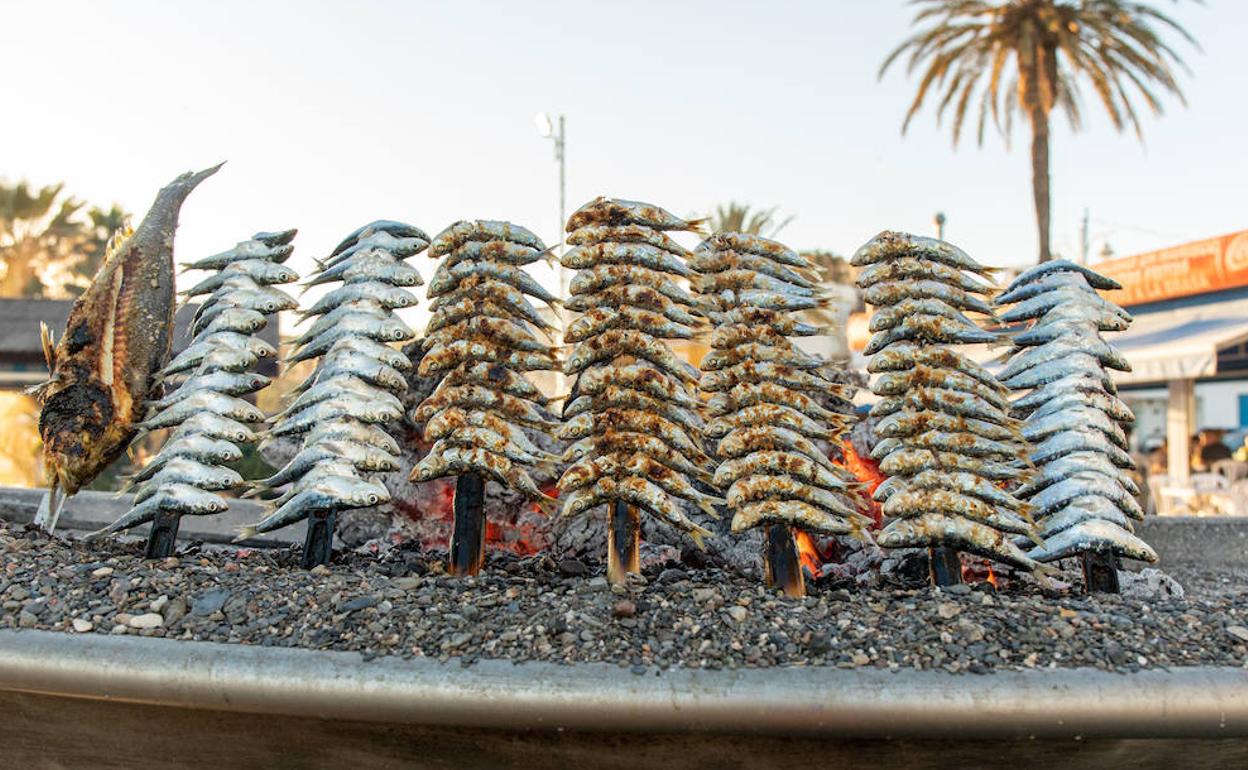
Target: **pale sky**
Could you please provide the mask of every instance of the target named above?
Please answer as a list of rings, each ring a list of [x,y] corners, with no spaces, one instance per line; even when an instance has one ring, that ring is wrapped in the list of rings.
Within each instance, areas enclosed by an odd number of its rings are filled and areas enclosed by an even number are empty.
[[[797,216],[778,237],[793,246],[849,252],[884,227],[929,233],[937,209],[948,215],[947,237],[987,264],[1015,264],[1032,260],[1036,251],[1026,127],[1016,132],[1012,152],[996,136],[955,149],[929,112],[899,134],[914,84],[898,69],[879,82],[876,69],[888,51],[906,35],[912,10],[899,0],[799,2],[396,2],[0,2],[0,66],[6,77],[0,126],[0,178],[67,183],[69,191],[94,203],[118,202],[140,216],[160,186],[181,172],[228,160],[185,204],[176,249],[183,261],[221,250],[259,230],[299,227],[294,267],[302,272],[356,226],[379,217],[404,220],[435,232],[458,218],[498,218],[525,224],[553,243],[557,230],[557,173],[551,145],[533,126],[537,111],[568,116],[568,210],[598,194],[646,200],[687,215],[733,199]],[[1245,150],[1248,2],[1166,5],[1203,45],[1203,53],[1177,43],[1194,75],[1182,77],[1190,108],[1169,99],[1164,117],[1146,119],[1146,145],[1116,132],[1089,102],[1085,131],[1073,137],[1063,121],[1055,123],[1053,147],[1054,248],[1074,256],[1083,208],[1091,209],[1094,254],[1107,238],[1119,256],[1248,227],[1248,154]],[[433,265],[414,260],[427,279]]]

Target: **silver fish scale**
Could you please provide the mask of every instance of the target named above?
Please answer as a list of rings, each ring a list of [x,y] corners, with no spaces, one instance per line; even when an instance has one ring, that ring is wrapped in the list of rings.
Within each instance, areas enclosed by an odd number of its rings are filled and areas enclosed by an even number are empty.
[[[390,345],[415,336],[394,311],[398,308],[414,306],[417,299],[405,287],[420,285],[420,275],[404,260],[427,249],[430,237],[420,228],[391,220],[375,220],[353,231],[325,258],[317,261],[317,271],[305,285],[336,284],[302,318],[316,317],[296,342],[297,348],[287,359],[288,364],[300,360],[316,360],[314,371],[288,395],[286,406],[268,417],[272,424],[267,437],[296,436],[301,447],[293,460],[272,477],[256,483],[249,494],[271,497],[272,511],[260,521],[243,529],[239,538],[270,531],[304,520],[312,512],[331,512],[373,506],[390,500],[387,489],[368,475],[398,467],[392,453],[399,446],[385,426],[402,418],[403,408],[398,398],[407,384],[400,371],[412,368],[408,357]]]
[[[427,256],[442,259],[429,283],[428,297],[435,298],[418,373],[424,376],[442,376],[442,383],[411,412],[414,420],[424,425],[424,439],[433,446],[413,471],[413,482],[471,472],[512,487],[545,507],[552,503],[529,474],[550,467],[551,458],[536,450],[528,431],[546,418],[545,399],[526,377],[528,371],[554,371],[559,365],[553,349],[536,335],[538,312],[521,297],[524,293],[552,303],[555,299],[523,268],[547,251],[545,244],[531,231],[514,223],[492,220],[467,220],[454,223],[434,237]]]
[[[722,490],[729,503],[734,534],[758,526],[783,525],[821,534],[865,534],[863,512],[868,504],[858,493],[835,481],[842,470],[828,460],[826,445],[839,448],[845,441],[850,421],[823,406],[823,398],[837,388],[823,378],[828,362],[812,357],[792,342],[793,333],[806,331],[792,313],[818,307],[820,302],[816,286],[792,270],[811,267],[803,257],[777,241],[742,233],[717,233],[697,246],[691,265],[700,272],[693,285],[717,326],[711,339],[712,351],[702,358],[703,389],[714,402],[716,417],[708,423],[703,434],[714,441],[719,462],[730,462],[733,472]],[[811,473],[777,473],[787,461],[795,468],[818,468],[833,482],[822,486]],[[808,393],[793,389],[803,380],[820,385]],[[752,367],[754,376],[737,376]]]
[[[1126,404],[1118,399],[1108,369],[1130,370],[1127,361],[1101,336],[1102,331],[1126,329],[1132,317],[1097,291],[1121,288],[1117,282],[1082,265],[1053,259],[1019,275],[998,299],[1003,321],[1033,319],[1029,328],[1020,334],[1002,372],[1003,382],[1016,392],[1012,412],[1027,416],[1022,430],[1032,441],[1031,459],[1039,468],[1035,477],[1018,489],[1019,496],[1033,504],[1043,541],[1030,550],[1029,557],[1048,562],[1089,552],[1103,552],[1154,563],[1158,555],[1134,533],[1128,520],[1143,516],[1135,495],[1140,491],[1129,473],[1135,465],[1127,451],[1126,427],[1135,419]]]
[[[992,288],[975,277],[992,273],[956,246],[934,239],[886,230],[858,249],[850,262],[863,269],[857,282],[867,301],[878,307],[869,325],[874,333],[866,350],[875,394],[881,397],[871,412],[881,418],[876,426],[877,443],[873,455],[888,478],[877,490],[877,500],[886,501],[884,510],[892,519],[877,539],[885,547],[949,546],[1030,570],[1043,569],[1011,540],[1016,535],[1036,536],[1024,503],[1000,483],[1028,479],[1030,471],[1020,459],[1026,457],[1026,443],[1009,413],[1008,391],[990,371],[946,346],[996,342],[1000,336],[966,317],[964,310],[992,317],[992,307],[985,298]]]
[[[155,403],[140,430],[159,427],[171,429],[164,443],[147,465],[127,482],[126,489],[138,484],[134,507],[100,533],[115,532],[152,521],[159,515],[212,515],[226,511],[229,503],[216,492],[242,487],[244,479],[225,465],[243,457],[241,446],[258,439],[248,423],[264,422],[264,414],[243,399],[267,387],[270,378],[246,370],[257,361],[257,353],[269,358],[277,353],[255,335],[274,311],[287,306],[285,302],[259,307],[251,300],[235,304],[231,298],[238,293],[265,293],[277,299],[293,300],[272,286],[295,282],[300,276],[282,264],[292,252],[296,229],[257,233],[227,251],[184,265],[185,270],[215,270],[186,295],[212,292],[195,317],[209,319],[193,324],[193,337],[182,362],[172,362],[166,371],[190,372],[169,394]]]
[[[563,371],[573,377],[570,397],[565,403],[565,432],[581,439],[572,446],[581,459],[561,476],[557,485],[566,498],[561,510],[565,516],[583,513],[604,502],[624,502],[671,524],[698,542],[707,531],[685,513],[681,497],[708,509],[707,496],[693,486],[694,475],[709,476],[708,459],[700,446],[702,421],[693,387],[699,375],[672,350],[669,340],[691,338],[701,321],[695,299],[681,283],[696,276],[688,264],[689,253],[663,231],[696,229],[697,223],[686,221],[651,203],[598,197],[575,210],[566,223],[568,242],[574,244],[565,267],[574,268],[567,307],[581,313],[565,322],[565,345],[571,345]],[[619,431],[602,431],[608,422],[618,423]],[[634,461],[637,453],[654,462]]]

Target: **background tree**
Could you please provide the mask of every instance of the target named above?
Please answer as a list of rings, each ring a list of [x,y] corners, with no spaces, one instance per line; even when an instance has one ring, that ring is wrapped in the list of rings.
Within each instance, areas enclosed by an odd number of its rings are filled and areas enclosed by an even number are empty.
[[[1156,115],[1162,112],[1157,89],[1185,101],[1171,67],[1184,66],[1180,57],[1161,37],[1168,30],[1196,46],[1192,37],[1170,17],[1144,3],[1108,0],[912,0],[921,7],[912,22],[919,30],[890,53],[880,68],[880,74],[907,52],[907,73],[923,70],[917,91],[903,123],[903,133],[930,93],[939,94],[938,121],[951,109],[954,145],[958,142],[968,110],[978,105],[977,136],[981,146],[988,115],[1008,142],[1016,110],[1032,125],[1033,194],[1038,226],[1040,262],[1050,258],[1049,122],[1052,111],[1061,108],[1075,131],[1081,127],[1080,87],[1088,83],[1116,129],[1130,127],[1143,138],[1137,111],[1140,100]]]
[[[76,296],[84,290],[100,265],[109,237],[125,223],[128,215],[117,205],[104,209],[97,207],[85,208],[85,203],[73,197],[63,196],[64,183],[35,188],[23,181],[12,185],[0,184],[0,297],[64,298]]]
[[[764,237],[774,237],[782,229],[793,220],[794,216],[789,216],[780,221],[776,220],[777,207],[752,211],[749,205],[732,201],[724,205],[717,206],[714,213],[707,218],[707,224],[712,233],[729,232],[736,232],[757,235]]]

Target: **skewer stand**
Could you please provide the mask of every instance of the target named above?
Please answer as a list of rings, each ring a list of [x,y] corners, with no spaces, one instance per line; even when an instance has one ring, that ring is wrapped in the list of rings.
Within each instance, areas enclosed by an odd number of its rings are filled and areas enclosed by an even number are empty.
[[[783,524],[771,524],[766,529],[766,541],[764,557],[764,566],[766,583],[769,587],[781,589],[787,597],[804,597],[806,593],[800,557],[790,526]]]
[[[1121,593],[1121,588],[1118,573],[1120,566],[1118,557],[1111,553],[1096,551],[1086,551],[1081,554],[1081,562],[1083,573],[1086,593]]]
[[[457,476],[453,502],[453,529],[449,545],[449,572],[454,575],[470,576],[479,574],[484,562],[485,547],[484,479],[478,474],[468,473]]]
[[[335,517],[335,511],[315,511],[309,515],[302,558],[302,567],[309,570],[320,565],[328,565],[331,559]]]
[[[961,561],[957,550],[948,546],[938,546],[929,548],[930,576],[932,585],[940,587],[957,585],[963,583]]]
[[[180,522],[181,515],[176,513],[158,512],[152,522],[146,546],[145,557],[151,559],[165,558],[174,555]]]
[[[611,584],[621,584],[625,582],[627,573],[640,573],[640,514],[636,507],[622,501],[616,500],[610,504],[608,528],[608,554],[607,577]]]

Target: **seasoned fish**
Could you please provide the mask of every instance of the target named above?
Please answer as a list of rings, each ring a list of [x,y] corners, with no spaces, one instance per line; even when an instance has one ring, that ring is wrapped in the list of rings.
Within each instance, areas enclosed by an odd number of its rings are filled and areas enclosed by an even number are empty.
[[[902,257],[920,257],[980,275],[990,276],[996,269],[982,266],[959,248],[941,240],[894,231],[883,231],[857,250],[850,260],[850,265],[863,267],[883,262],[890,262]]]
[[[219,166],[196,173],[184,174],[162,189],[139,227],[126,237],[115,237],[105,255],[103,264],[84,293],[75,301],[59,344],[45,327],[42,331],[43,345],[51,377],[31,390],[41,407],[39,429],[43,444],[43,463],[51,489],[35,520],[49,530],[54,530],[63,500],[59,494],[73,495],[122,453],[134,435],[159,371],[169,359],[174,309],[173,241],[181,206],[193,189],[218,170]]]
[[[701,434],[706,425],[697,412],[683,407],[665,399],[657,399],[641,391],[612,385],[607,387],[597,395],[584,395],[566,402],[561,416],[566,420],[584,413],[599,412],[614,408],[624,408],[646,412],[658,415],[677,424],[692,434]]]
[[[496,363],[517,371],[542,371],[556,369],[557,363],[550,353],[517,350],[493,339],[479,337],[434,343],[428,350],[417,368],[419,375],[426,376],[441,373],[466,363],[479,362]]]
[[[895,520],[876,536],[877,545],[887,548],[926,547],[934,543],[952,546],[960,550],[986,557],[1029,571],[1043,574],[1051,570],[1020,549],[1007,535],[991,526],[961,517],[937,513],[930,513],[921,517]]]
[[[443,263],[449,267],[464,261],[488,261],[519,266],[527,265],[543,259],[548,259],[551,251],[504,240],[472,240],[463,243],[447,254]]]
[[[517,466],[507,458],[481,447],[467,447],[449,446],[439,442],[432,447],[429,452],[413,469],[409,478],[413,481],[426,481],[446,476],[467,473],[478,473],[524,494],[545,510],[552,510],[556,501],[541,491],[525,470]]]
[[[668,445],[659,438],[650,434],[626,431],[611,431],[585,438],[571,445],[561,458],[565,461],[573,461],[588,456],[612,453],[634,454],[639,453],[651,458],[674,470],[709,483],[712,477],[708,470],[713,464],[705,460],[694,460]]]
[[[890,454],[880,462],[879,467],[882,472],[890,476],[910,476],[929,470],[944,472],[953,471],[962,471],[995,481],[1010,481],[1024,477],[1025,471],[1019,467],[950,452],[941,452],[924,449],[903,448]]]
[[[751,528],[771,523],[796,525],[807,531],[830,535],[859,534],[862,528],[861,524],[829,513],[811,504],[798,500],[767,500],[744,505],[736,510],[732,520],[732,533],[738,534]]]
[[[907,437],[930,430],[936,430],[970,434],[998,441],[1005,441],[1022,438],[1017,421],[1007,420],[1002,424],[954,415],[939,411],[921,410],[895,412],[881,419],[876,423],[875,432],[880,438]]]
[[[572,397],[584,395],[596,396],[615,386],[629,388],[672,403],[687,410],[699,409],[699,402],[687,392],[683,384],[647,362],[642,361],[624,365],[607,366],[599,365],[589,367],[578,376],[573,391]]]
[[[525,297],[524,293],[509,284],[481,275],[474,275],[462,280],[454,291],[434,299],[430,306],[431,311],[437,313],[452,306],[459,307],[463,299],[469,298],[475,301],[488,301],[496,305],[510,310],[513,315],[541,328],[548,328],[549,324],[544,320],[539,312]]]
[[[912,279],[932,279],[954,286],[968,292],[980,294],[990,294],[993,288],[966,274],[963,270],[923,256],[907,256],[866,266],[857,274],[856,283],[861,287],[866,288],[879,283]]]
[[[536,427],[546,427],[553,424],[552,416],[528,400],[480,385],[454,385],[448,386],[444,384],[413,410],[412,422],[419,424],[426,423],[440,410],[452,407],[479,409],[487,409],[513,422]]]
[[[578,271],[569,283],[569,290],[572,294],[579,295],[599,292],[610,287],[623,285],[650,287],[676,303],[687,306],[696,307],[698,303],[670,277],[659,271],[636,265],[605,264]]]
[[[713,478],[714,486],[725,490],[740,479],[762,474],[784,475],[824,489],[841,491],[856,488],[857,482],[848,472],[813,460],[806,456],[785,450],[764,450],[750,453],[743,456],[724,460],[716,469]]]
[[[423,348],[427,351],[436,346],[451,346],[454,342],[474,338],[481,338],[499,346],[506,347],[518,352],[551,355],[551,348],[537,340],[528,329],[511,320],[484,316],[477,316],[429,333],[421,343]]]
[[[605,264],[626,265],[638,265],[652,270],[684,277],[691,277],[694,273],[685,264],[679,255],[662,248],[643,243],[623,243],[607,242],[575,247],[565,253],[560,260],[564,267],[581,270]]]
[[[566,232],[573,232],[585,227],[605,225],[609,226],[640,225],[659,230],[672,230],[699,231],[704,220],[684,220],[657,206],[641,202],[619,199],[613,199],[600,196],[579,208],[568,218]]]
[[[863,290],[862,294],[865,302],[875,306],[890,306],[907,299],[937,299],[954,308],[980,313],[991,318],[995,318],[992,308],[983,299],[963,289],[933,280],[909,280],[877,283]]]
[[[973,324],[969,325],[947,317],[919,314],[913,314],[908,316],[898,324],[888,329],[875,333],[868,341],[863,353],[869,355],[876,353],[899,341],[916,340],[931,343],[971,344],[996,342],[998,338],[995,333],[984,330]]]
[[[523,293],[536,298],[552,306],[558,305],[560,301],[543,287],[522,268],[512,265],[492,262],[462,261],[449,268],[444,265],[439,266],[429,284],[428,297],[433,298],[449,294],[457,289],[465,279],[472,277],[485,278],[508,285]]]
[[[656,414],[630,409],[611,408],[600,412],[584,413],[564,422],[556,432],[556,436],[562,439],[572,441],[613,431],[626,431],[643,433],[657,437],[673,449],[694,460],[709,459],[702,450],[699,442],[678,425]]]
[[[677,358],[670,348],[659,340],[643,332],[629,329],[612,329],[604,332],[589,340],[577,344],[564,363],[563,372],[568,375],[577,374],[594,364],[624,356],[632,356],[646,360],[664,372],[675,376],[687,382],[694,383],[698,381],[697,370]]]
[[[741,233],[724,232],[710,235],[695,249],[694,255],[710,252],[734,251],[762,256],[780,264],[800,268],[811,268],[810,262],[790,248],[779,242],[754,235]]]
[[[450,225],[434,237],[429,248],[428,256],[435,258],[446,256],[471,241],[481,242],[488,241],[505,241],[525,246],[541,251],[545,250],[545,245],[533,232],[521,226],[508,222],[489,220],[461,220]]]
[[[743,343],[729,348],[713,350],[704,357],[701,366],[703,371],[707,372],[725,369],[747,362],[756,364],[767,362],[802,370],[820,369],[826,363],[802,351],[786,342],[781,345],[770,345],[759,343]]]
[[[569,245],[579,246],[609,243],[627,244],[632,243],[647,244],[682,257],[687,254],[686,250],[664,232],[645,225],[629,224],[616,226],[608,225],[599,225],[587,226],[570,232],[565,240]]]
[[[266,533],[297,522],[316,512],[329,512],[374,506],[389,501],[390,495],[384,486],[356,478],[342,477],[333,477],[320,480],[311,488],[300,492],[287,500],[278,508],[256,524],[242,528],[236,540],[243,540],[260,533]]]
[[[704,547],[703,539],[712,532],[691,521],[670,499],[661,489],[646,479],[634,476],[629,476],[618,479],[601,478],[591,487],[579,489],[569,497],[562,508],[561,515],[565,517],[578,515],[600,504],[621,500],[644,509],[688,534],[700,548]]]
[[[886,516],[907,518],[924,517],[930,513],[944,514],[986,524],[1001,532],[1038,538],[1033,524],[1010,510],[999,507],[976,497],[941,488],[926,489],[910,489],[890,495],[883,505],[883,511]]]
[[[830,441],[837,436],[838,431],[803,414],[799,411],[783,404],[773,403],[761,403],[741,408],[732,414],[716,418],[707,423],[704,433],[708,438],[721,438],[737,427],[760,426],[771,426],[792,430],[810,438]]]
[[[666,339],[692,339],[698,331],[694,327],[672,321],[662,314],[639,308],[623,305],[614,307],[592,308],[570,323],[564,331],[564,343],[575,343],[584,341],[611,329],[633,329],[655,337]]]
[[[771,383],[799,391],[823,393],[833,389],[833,385],[816,372],[802,370],[783,364],[772,362],[745,362],[728,368],[704,373],[698,382],[702,390],[711,393],[726,391],[744,383]]]
[[[726,251],[697,251],[692,254],[689,263],[692,268],[702,274],[716,274],[728,271],[751,271],[806,290],[814,290],[817,282],[793,269],[773,261],[769,258],[744,252]]]
[[[688,326],[698,326],[702,320],[696,315],[682,308],[678,303],[661,292],[649,286],[639,285],[613,285],[594,292],[581,294],[570,297],[565,303],[566,309],[584,312],[600,308],[616,308],[629,307],[653,311],[661,314],[670,321]]]

